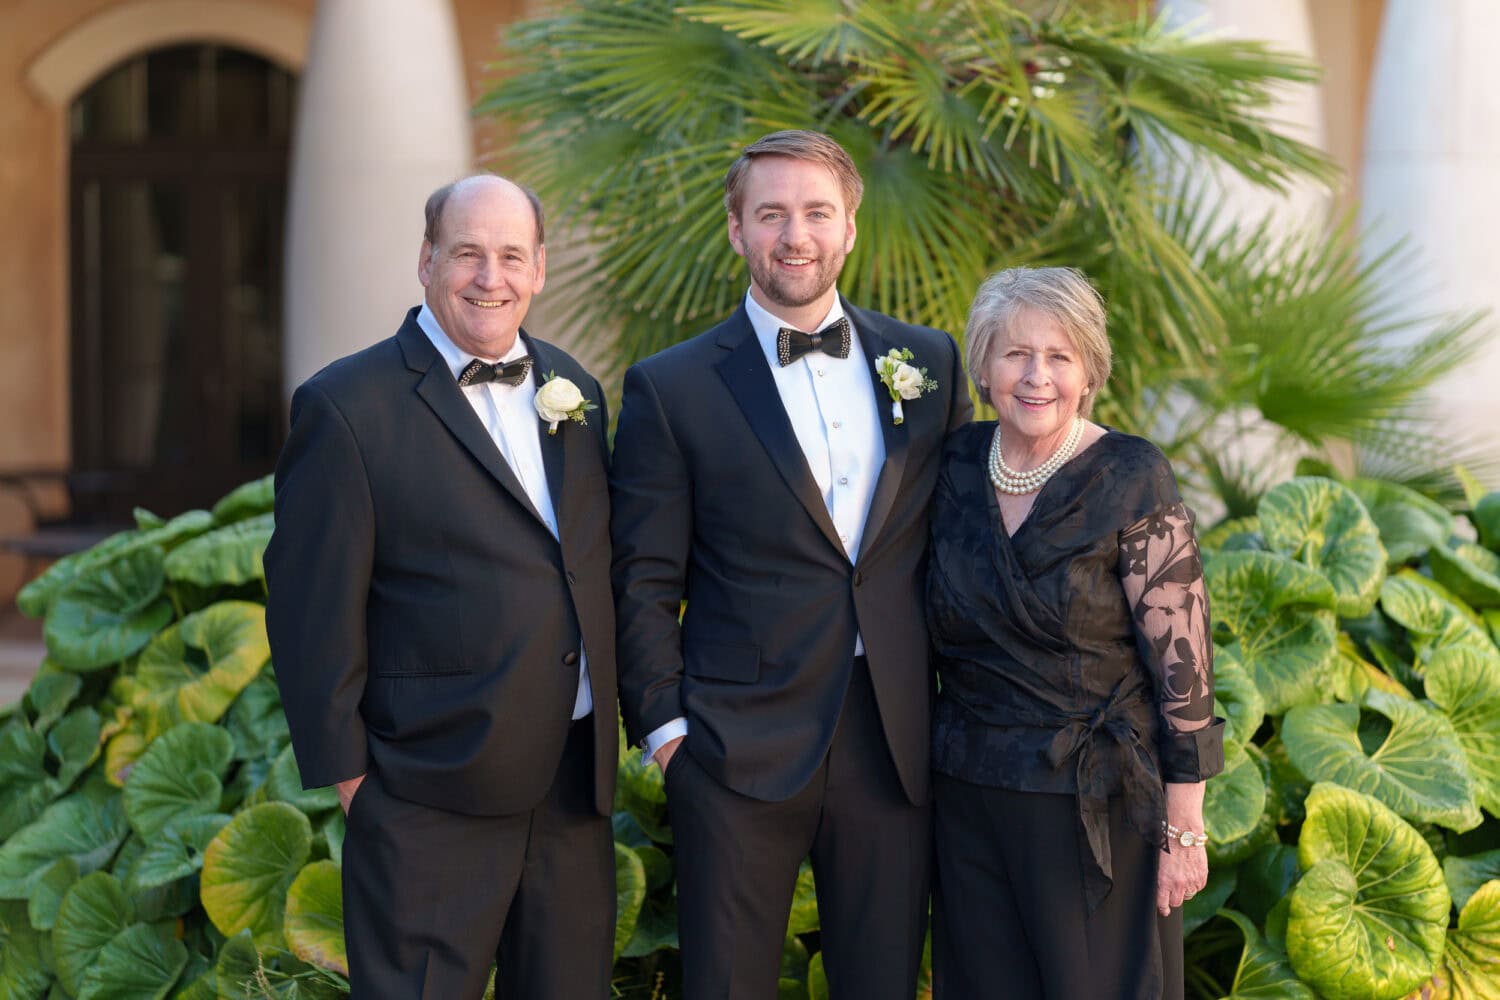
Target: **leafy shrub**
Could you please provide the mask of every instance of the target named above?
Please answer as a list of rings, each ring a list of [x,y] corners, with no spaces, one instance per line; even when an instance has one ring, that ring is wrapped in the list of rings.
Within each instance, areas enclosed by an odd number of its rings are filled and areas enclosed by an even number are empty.
[[[1203,535],[1214,612],[1219,713],[1228,719],[1227,771],[1209,783],[1205,807],[1213,866],[1209,886],[1187,906],[1189,986],[1194,996],[1375,1000],[1412,996],[1472,998],[1500,996],[1500,556],[1500,494],[1470,497],[1478,543],[1456,538],[1466,523],[1397,485],[1306,477],[1281,484],[1264,497],[1257,512]],[[238,489],[217,506],[166,521],[141,512],[138,527],[58,563],[17,597],[23,612],[44,617],[48,656],[27,693],[0,721],[0,997],[337,997],[347,993],[339,876],[344,821],[331,789],[302,790],[264,637],[262,551],[271,531],[271,484],[264,479]],[[670,834],[661,776],[632,748],[622,750],[614,823],[617,876],[616,991],[625,996],[675,996],[679,975]],[[805,867],[796,886],[782,968],[782,997],[825,997],[813,876]]]

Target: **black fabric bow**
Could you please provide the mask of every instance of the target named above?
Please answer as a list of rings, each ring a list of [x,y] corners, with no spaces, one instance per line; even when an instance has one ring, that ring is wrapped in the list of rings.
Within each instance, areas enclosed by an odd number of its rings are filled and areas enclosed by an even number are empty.
[[[529,354],[513,361],[492,364],[476,359],[472,360],[459,375],[458,383],[461,387],[494,381],[513,387],[521,385],[528,377],[535,361]]]
[[[807,354],[817,351],[842,359],[848,357],[851,345],[851,328],[847,318],[842,317],[822,330],[811,334],[784,327],[779,329],[777,339],[777,357],[781,367],[786,367]]]

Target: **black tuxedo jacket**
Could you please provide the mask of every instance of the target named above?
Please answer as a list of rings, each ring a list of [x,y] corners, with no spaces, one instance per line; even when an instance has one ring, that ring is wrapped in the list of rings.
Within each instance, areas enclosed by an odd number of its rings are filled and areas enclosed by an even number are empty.
[[[687,750],[719,782],[746,796],[777,802],[798,792],[818,767],[832,740],[851,670],[856,634],[862,635],[885,735],[906,793],[915,804],[927,800],[932,676],[922,600],[930,502],[945,434],[972,417],[957,345],[942,331],[913,326],[845,304],[866,358],[886,448],[855,565],[848,559],[807,464],[743,305],[725,323],[628,369],[611,476],[614,569],[624,720],[633,741],[680,715],[688,718]],[[939,387],[903,404],[905,421],[895,425],[889,395],[873,370],[874,357],[905,346]]]
[[[600,386],[567,353],[525,334],[538,382],[549,372],[571,379],[597,406],[586,426],[564,421],[552,437],[538,422],[546,474],[561,539],[555,540],[411,311],[396,336],[332,364],[304,383],[293,396],[291,430],[276,472],[276,529],[265,555],[268,630],[276,673],[303,782],[315,788],[374,770],[387,790],[408,800],[466,814],[499,815],[528,810],[544,798],[561,756],[577,691],[579,644],[586,650],[593,698],[596,808],[607,816],[611,811],[618,742],[613,613],[609,582],[606,414]]]

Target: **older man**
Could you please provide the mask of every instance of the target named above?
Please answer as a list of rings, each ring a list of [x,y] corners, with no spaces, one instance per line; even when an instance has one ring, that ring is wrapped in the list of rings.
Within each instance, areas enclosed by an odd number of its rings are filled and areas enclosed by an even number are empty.
[[[546,277],[542,210],[534,194],[500,177],[463,178],[430,196],[417,272],[426,293],[393,337],[327,367],[300,387],[293,398],[291,431],[276,476],[276,530],[266,554],[269,635],[299,768],[307,787],[336,785],[348,819],[343,861],[345,931],[354,997],[480,998],[493,961],[499,997],[604,997],[609,989],[615,896],[610,814],[617,749],[613,619],[609,579],[606,419],[600,386],[570,356],[519,327]]]
[[[627,371],[612,477],[614,569],[626,727],[664,768],[678,877],[679,923],[687,998],[774,998],[797,867],[810,854],[816,877],[824,961],[834,998],[911,1000],[921,955],[929,880],[929,727],[932,679],[922,601],[928,506],[945,434],[972,415],[956,345],[949,335],[851,306],[835,284],[854,241],[862,183],[847,153],[824,134],[794,130],[765,136],[745,149],[725,181],[728,239],[749,266],[750,287],[741,307],[722,324]]]

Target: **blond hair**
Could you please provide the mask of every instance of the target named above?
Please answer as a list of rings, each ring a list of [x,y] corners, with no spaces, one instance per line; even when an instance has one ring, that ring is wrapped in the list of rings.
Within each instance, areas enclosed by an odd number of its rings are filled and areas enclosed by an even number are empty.
[[[834,175],[842,191],[847,215],[853,217],[862,199],[864,183],[847,151],[828,135],[810,130],[785,130],[766,135],[745,148],[729,169],[724,182],[724,204],[729,215],[739,218],[742,206],[749,168],[754,159],[761,156],[779,156],[816,163],[825,167]]]

